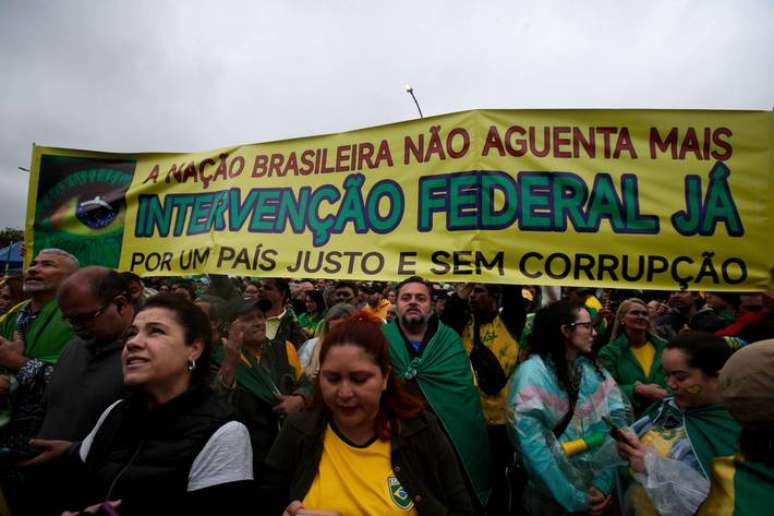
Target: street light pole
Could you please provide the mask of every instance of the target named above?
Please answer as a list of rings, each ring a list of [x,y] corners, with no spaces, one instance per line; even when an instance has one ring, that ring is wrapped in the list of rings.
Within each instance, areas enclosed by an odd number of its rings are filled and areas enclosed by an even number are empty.
[[[415,104],[421,119],[423,118],[423,115],[419,104],[416,97],[415,96],[413,91],[413,87],[409,84],[407,84],[405,88],[406,92],[411,95],[412,98]]]

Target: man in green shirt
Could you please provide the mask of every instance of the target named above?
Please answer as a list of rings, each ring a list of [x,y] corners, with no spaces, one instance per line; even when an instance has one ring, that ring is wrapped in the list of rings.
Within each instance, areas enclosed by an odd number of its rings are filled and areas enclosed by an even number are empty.
[[[45,363],[52,364],[56,362],[61,351],[73,336],[71,328],[64,322],[56,300],[57,291],[61,283],[80,267],[78,260],[67,252],[57,249],[44,249],[32,261],[24,276],[23,290],[30,295],[30,300],[13,307],[0,321],[0,366],[11,371],[19,371],[30,359],[37,359]]]

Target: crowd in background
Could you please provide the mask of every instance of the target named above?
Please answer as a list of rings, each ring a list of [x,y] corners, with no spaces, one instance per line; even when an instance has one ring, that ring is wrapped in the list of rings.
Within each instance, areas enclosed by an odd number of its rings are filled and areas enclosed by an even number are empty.
[[[774,300],[771,292],[753,293],[635,290],[429,282],[415,276],[398,283],[214,276],[145,278],[100,267],[82,267],[71,254],[54,249],[40,251],[22,276],[5,276],[0,290],[0,514],[59,514],[63,511],[106,514],[317,514],[508,514],[767,514],[774,499]]]

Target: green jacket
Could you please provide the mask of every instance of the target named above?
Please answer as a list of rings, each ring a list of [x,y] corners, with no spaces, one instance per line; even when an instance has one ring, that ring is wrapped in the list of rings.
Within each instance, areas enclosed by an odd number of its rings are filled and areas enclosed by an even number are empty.
[[[612,342],[603,347],[598,354],[598,360],[616,381],[621,389],[633,404],[635,414],[638,415],[653,402],[649,400],[635,396],[634,391],[635,382],[646,384],[658,384],[666,389],[666,376],[662,366],[661,356],[667,341],[649,333],[648,339],[655,346],[655,355],[650,374],[646,376],[635,356],[631,352],[627,335],[623,333]]]
[[[473,508],[453,450],[439,425],[437,418],[427,411],[416,418],[407,420],[400,420],[397,431],[391,434],[391,459],[393,470],[401,485],[414,502],[414,506],[420,515],[453,515],[473,514]],[[264,467],[264,477],[258,498],[269,504],[264,508],[266,514],[280,514],[290,501],[303,499],[314,481],[322,455],[324,433],[329,421],[327,410],[317,407],[288,417],[266,459]]]

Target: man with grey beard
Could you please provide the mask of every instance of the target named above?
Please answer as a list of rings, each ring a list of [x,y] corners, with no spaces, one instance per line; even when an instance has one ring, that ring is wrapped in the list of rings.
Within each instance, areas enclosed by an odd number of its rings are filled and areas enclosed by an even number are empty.
[[[30,295],[30,300],[15,307],[0,320],[0,369],[4,374],[0,375],[0,398],[4,405],[2,413],[6,421],[0,432],[0,461],[8,466],[38,453],[29,446],[29,440],[39,429],[44,413],[43,399],[53,368],[64,348],[74,335],[71,326],[65,322],[56,299],[57,290],[64,280],[79,268],[79,262],[73,255],[59,249],[43,249],[32,261],[23,278],[23,290]],[[20,486],[21,476],[15,475],[2,481],[9,504],[23,507],[27,505]],[[14,495],[20,495],[21,500],[12,499]]]
[[[64,346],[73,338],[72,328],[62,319],[62,314],[56,299],[57,290],[63,281],[80,267],[78,260],[69,253],[58,249],[43,249],[32,261],[24,275],[23,290],[30,295],[29,301],[16,306],[0,320],[0,366],[9,371],[22,373],[25,366],[31,361],[46,364],[55,364]],[[38,363],[28,367],[39,367]]]

